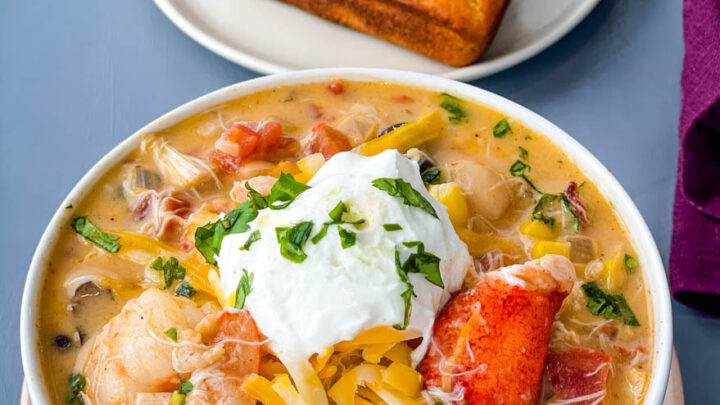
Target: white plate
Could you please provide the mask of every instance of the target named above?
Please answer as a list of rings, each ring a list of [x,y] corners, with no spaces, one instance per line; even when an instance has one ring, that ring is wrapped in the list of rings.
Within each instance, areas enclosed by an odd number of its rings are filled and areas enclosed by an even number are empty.
[[[511,67],[530,58],[553,44],[583,20],[600,0],[512,0],[495,41],[477,63],[461,68],[455,68],[426,58],[384,41],[326,21],[277,0],[154,0],[160,9],[183,31],[208,49],[229,60],[262,73],[271,74],[295,70],[326,67],[365,67],[401,69],[468,81],[489,75]]]

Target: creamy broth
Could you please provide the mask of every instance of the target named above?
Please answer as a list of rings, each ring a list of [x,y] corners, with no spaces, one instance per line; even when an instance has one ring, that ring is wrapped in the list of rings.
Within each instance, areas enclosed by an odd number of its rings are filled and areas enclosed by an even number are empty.
[[[604,352],[611,359],[604,404],[642,404],[650,377],[653,354],[652,308],[642,269],[635,269],[633,260],[644,252],[636,252],[613,207],[577,167],[574,161],[542,135],[524,127],[522,123],[479,105],[425,90],[392,84],[344,81],[301,85],[264,91],[217,106],[159,132],[144,135],[143,144],[105,175],[83,201],[70,201],[74,217],[85,216],[100,230],[119,236],[120,252],[109,253],[78,235],[67,223],[51,256],[40,302],[40,349],[46,383],[55,403],[62,404],[71,396],[67,377],[77,369],[93,338],[127,301],[158,284],[157,271],[149,268],[152,259],[173,256],[196,264],[203,282],[188,276],[197,293],[190,298],[199,305],[221,306],[206,276],[213,268],[192,247],[194,227],[216,220],[217,214],[237,205],[230,197],[234,182],[263,175],[276,176],[282,171],[301,173],[295,162],[312,152],[307,147],[314,127],[323,121],[346,134],[354,148],[366,134],[374,135],[395,124],[416,121],[427,114],[439,111],[445,125],[445,135],[417,146],[434,161],[432,166],[440,168],[440,183],[456,182],[461,186],[470,210],[455,227],[464,230],[459,237],[470,244],[477,271],[494,270],[501,264],[522,263],[547,252],[571,256],[578,280],[555,317],[549,344],[550,348],[582,347]],[[228,173],[211,155],[221,135],[238,121],[262,121],[270,119],[281,124],[284,137],[296,140],[265,156],[245,159],[237,173]],[[190,187],[175,186],[157,162],[156,152],[163,141],[177,152],[198,158],[212,171]],[[136,206],[133,212],[127,182],[137,182],[136,176],[143,176],[142,185],[166,192],[181,202],[176,216],[163,223]],[[593,281],[605,292],[623,296],[640,326],[628,326],[620,320],[593,315],[587,307],[588,299],[580,285]],[[533,190],[522,175],[541,191],[559,196],[572,180],[589,219],[575,234],[573,213],[558,198],[541,207],[541,216],[554,219],[552,228],[531,217],[541,195]],[[463,180],[458,160],[478,163],[503,180],[501,185],[489,184],[479,176]],[[508,200],[505,207],[495,199],[476,202],[474,195],[487,195],[492,186],[502,187]],[[207,201],[223,202],[200,223],[193,223],[193,215],[207,208]],[[552,386],[546,371],[541,404],[549,400]],[[511,167],[519,160],[529,167],[519,175],[511,175]],[[146,236],[128,244],[128,233]],[[264,351],[262,361],[278,361]],[[453,106],[460,107],[463,117],[453,113]],[[378,401],[371,393],[363,398]],[[510,128],[503,132],[503,118]],[[469,276],[466,288],[476,280]]]

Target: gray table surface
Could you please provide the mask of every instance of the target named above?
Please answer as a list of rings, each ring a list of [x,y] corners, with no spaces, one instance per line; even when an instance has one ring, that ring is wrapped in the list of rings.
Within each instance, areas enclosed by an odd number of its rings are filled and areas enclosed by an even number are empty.
[[[18,331],[20,299],[27,268],[35,246],[53,212],[77,180],[113,146],[151,120],[177,106],[210,91],[258,75],[219,58],[191,40],[170,23],[149,0],[100,1],[96,0],[0,0],[0,227],[0,276],[0,382],[0,403],[18,403],[22,378]],[[675,176],[682,54],[681,5],[680,0],[603,0],[587,19],[561,41],[530,61],[474,84],[514,100],[538,112],[566,130],[603,161],[630,193],[647,221],[666,263],[670,244],[672,200]],[[720,373],[720,323],[674,303],[675,343],[682,367],[687,404],[720,404],[718,380]]]

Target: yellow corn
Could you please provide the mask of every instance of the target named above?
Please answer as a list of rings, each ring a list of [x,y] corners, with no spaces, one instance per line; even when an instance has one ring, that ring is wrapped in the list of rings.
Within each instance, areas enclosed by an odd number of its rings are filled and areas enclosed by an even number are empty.
[[[389,149],[396,149],[402,153],[413,147],[428,141],[441,137],[445,133],[446,124],[437,111],[434,111],[413,122],[408,123],[381,137],[375,138],[365,143],[360,145],[357,149],[360,154],[367,156],[372,156]]]
[[[383,355],[393,362],[403,364],[407,366],[411,365],[411,356],[412,350],[406,343],[402,342],[396,344],[389,350]]]
[[[267,379],[256,374],[252,374],[243,381],[241,388],[247,394],[258,401],[266,405],[285,405],[285,402],[279,394],[275,390],[272,383]]]
[[[272,386],[274,390],[282,399],[286,405],[307,405],[307,404],[300,395],[293,385],[288,375],[289,374],[279,374],[273,379]]]
[[[169,403],[169,405],[183,405],[185,402],[186,395],[181,393],[178,391],[173,391]]]
[[[297,166],[301,172],[306,173],[312,176],[324,165],[325,161],[324,156],[320,153],[316,153],[304,157],[297,162]]]
[[[364,360],[370,363],[375,364],[379,363],[383,356],[395,343],[385,343],[379,344],[369,345],[363,349],[362,356]]]
[[[535,259],[542,257],[548,254],[554,254],[569,257],[569,247],[567,244],[559,242],[543,241],[538,241],[533,247],[531,254],[531,256]]]
[[[519,254],[519,248],[514,244],[510,240],[493,235],[483,234],[477,233],[464,228],[460,228],[456,230],[461,240],[468,246],[469,252],[472,256],[479,256],[493,249],[498,249],[505,253],[512,254]]]
[[[392,363],[384,370],[381,373],[383,381],[391,387],[404,394],[413,397],[419,395],[422,384],[422,376],[414,369],[408,366],[398,363]]]
[[[453,182],[434,185],[430,185],[428,188],[429,193],[439,202],[445,206],[449,217],[454,226],[462,226],[467,222],[468,214],[468,207],[466,198],[461,189],[460,186]]]
[[[534,239],[539,240],[551,240],[555,239],[556,235],[555,229],[547,224],[540,221],[529,221],[522,224],[519,229],[521,233]]]
[[[611,258],[604,261],[603,264],[603,268],[600,275],[609,290],[618,290],[623,286],[627,278],[627,271],[624,262],[624,256],[621,251],[617,251]]]

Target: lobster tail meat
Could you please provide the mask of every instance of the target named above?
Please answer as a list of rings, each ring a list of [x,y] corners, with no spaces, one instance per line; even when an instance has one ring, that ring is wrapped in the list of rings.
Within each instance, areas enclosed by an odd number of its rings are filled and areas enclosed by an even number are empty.
[[[550,333],[554,318],[564,299],[571,290],[575,280],[574,266],[566,257],[548,255],[524,264],[509,266],[489,273],[473,288],[459,294],[449,301],[435,321],[432,345],[418,368],[425,378],[425,386],[431,392],[452,392],[464,399],[452,403],[485,404],[535,404],[540,393]]]

